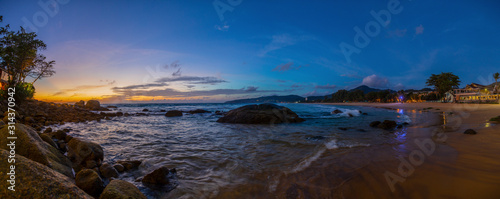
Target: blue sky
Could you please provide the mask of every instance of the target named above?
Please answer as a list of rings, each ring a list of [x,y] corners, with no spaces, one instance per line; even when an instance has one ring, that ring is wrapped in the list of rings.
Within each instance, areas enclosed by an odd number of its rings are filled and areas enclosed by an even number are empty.
[[[427,1],[423,0],[336,1],[329,2],[224,0],[208,1],[88,1],[74,0],[8,1],[2,0],[0,4],[0,15],[4,16],[3,25],[8,24],[15,30],[20,26],[27,26],[28,30],[35,30],[48,47],[43,53],[50,59],[56,60],[56,75],[36,82],[37,98],[44,100],[61,101],[73,101],[94,98],[109,102],[149,101],[153,100],[163,102],[217,102],[240,98],[274,95],[298,94],[303,96],[329,94],[341,89],[349,89],[363,84],[377,88],[404,89],[419,89],[425,87],[425,80],[432,74],[443,72],[452,72],[460,77],[463,85],[473,82],[485,84],[494,82],[491,76],[495,72],[500,72],[500,25],[500,3],[496,1]],[[341,47],[343,43],[358,49],[347,57]],[[390,14],[390,20],[383,14],[378,21],[370,12]],[[360,39],[364,33],[370,42]],[[363,32],[358,35],[356,27]]]

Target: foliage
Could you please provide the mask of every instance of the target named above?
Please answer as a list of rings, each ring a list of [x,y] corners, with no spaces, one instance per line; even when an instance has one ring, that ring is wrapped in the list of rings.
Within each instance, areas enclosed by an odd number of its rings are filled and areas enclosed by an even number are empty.
[[[499,78],[500,80],[500,73],[496,72],[498,73],[493,74],[493,78],[495,79],[495,87],[496,91],[494,92],[498,93],[498,88],[499,90],[498,86],[498,82],[497,82]]]
[[[35,93],[33,85],[38,79],[49,77],[55,74],[54,67],[55,61],[46,61],[46,57],[40,54],[39,51],[46,49],[46,44],[37,38],[37,34],[34,32],[27,32],[21,26],[19,31],[14,31],[10,30],[10,26],[6,25],[5,27],[0,27],[0,68],[4,69],[9,74],[8,85],[16,88],[16,95],[20,100],[32,98],[34,93]],[[31,77],[34,79],[32,83],[26,83],[26,77]],[[5,90],[0,96],[5,97]],[[4,17],[0,16],[0,21],[1,23]]]
[[[441,96],[446,92],[453,89],[457,89],[460,84],[460,82],[459,77],[450,72],[446,73],[442,72],[444,73],[438,74],[440,75],[433,74],[427,80],[426,85],[429,86],[434,86],[435,89]]]

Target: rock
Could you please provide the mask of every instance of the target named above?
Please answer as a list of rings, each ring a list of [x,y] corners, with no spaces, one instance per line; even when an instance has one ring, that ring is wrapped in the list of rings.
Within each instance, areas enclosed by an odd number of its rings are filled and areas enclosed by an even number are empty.
[[[11,176],[6,174],[9,172],[7,166],[12,164],[8,162],[9,158],[9,151],[0,148],[0,165],[5,166],[0,172],[0,180],[3,187],[0,191],[0,195],[4,198],[70,198],[91,199],[93,198],[75,185],[72,178],[66,176],[46,166],[31,160],[21,155],[16,154],[15,159],[15,180],[16,182],[15,191],[8,190],[8,181]]]
[[[210,113],[212,112],[201,109],[198,109],[194,110],[188,111],[188,113],[193,114],[209,113]]]
[[[0,120],[0,128],[4,126],[5,125],[6,125],[4,121],[2,120]]]
[[[85,101],[81,100],[80,101],[75,103],[74,106],[80,108],[85,108]]]
[[[463,133],[465,134],[474,135],[478,133],[474,130],[472,129],[468,129]]]
[[[380,124],[382,123],[379,121],[374,121],[370,123],[369,126],[372,127],[376,127]]]
[[[116,116],[118,116],[120,117],[124,115],[123,112],[118,112],[117,111]]]
[[[24,121],[30,123],[35,123],[36,122],[34,118],[32,117],[26,117],[25,116]]]
[[[50,128],[45,129],[43,133],[51,133],[53,131],[52,128],[48,127]]]
[[[355,116],[350,113],[348,113],[349,118],[350,117],[354,117]]]
[[[369,115],[366,113],[362,113],[362,115]]]
[[[112,177],[117,178],[119,176],[118,173],[118,172],[114,167],[107,163],[105,163],[100,166],[99,170],[103,177],[107,178],[111,178]]]
[[[336,114],[343,113],[343,111],[337,109],[333,111],[332,110],[332,114]]]
[[[338,127],[338,129],[344,131],[348,130],[348,128],[342,127]]]
[[[136,169],[139,167],[142,162],[137,160],[124,160],[122,161],[117,161],[117,162],[125,167],[125,171]]]
[[[100,196],[99,199],[146,199],[146,196],[142,193],[140,191],[137,187],[130,183],[126,181],[120,180],[112,180],[106,187]]]
[[[104,188],[104,183],[96,171],[89,169],[84,169],[80,171],[76,174],[75,180],[75,184],[80,188],[90,195],[96,197],[98,197],[102,192]]]
[[[95,167],[100,165],[103,159],[103,151],[101,146],[95,143],[78,138],[72,138],[68,144],[68,154],[67,154],[69,158],[73,164],[73,169],[77,172],[84,168],[91,169]]]
[[[150,110],[146,109],[141,110],[144,112],[148,112]]]
[[[99,110],[101,109],[100,102],[96,100],[89,100],[85,106],[86,109],[91,110]]]
[[[357,129],[358,132],[368,132],[364,129]]]
[[[16,149],[16,155],[21,155],[27,158],[39,163],[47,166],[58,172],[59,172],[69,177],[73,178],[73,173],[71,169],[71,164],[70,160],[55,148],[44,141],[33,128],[26,126],[22,124],[15,124],[15,135],[17,138],[15,141]],[[0,148],[11,150],[7,144],[12,140],[8,140],[7,137],[9,131],[7,126],[6,126],[0,130]]]
[[[163,167],[157,169],[143,177],[142,182],[144,185],[152,189],[161,189],[165,186],[170,184],[170,179],[168,179],[174,176],[175,171],[170,171],[167,167],[163,166]]]
[[[409,125],[409,123],[408,122],[405,122],[401,125],[407,126],[405,125]]]
[[[117,109],[119,107],[115,106],[107,106],[107,108]]]
[[[160,110],[160,112],[166,112],[166,110],[162,110],[164,109]]]
[[[165,115],[167,117],[174,117],[183,116],[183,115],[182,111],[176,110],[172,110],[168,111]]]
[[[71,142],[70,141],[73,137],[69,135],[67,135],[64,141],[67,143]]]
[[[253,105],[249,105],[234,109],[230,111],[222,117],[217,120],[217,122],[224,123],[230,123],[253,124],[267,124],[290,123],[294,123],[306,121],[301,118],[295,113],[289,109],[285,107],[267,103],[265,104]]]
[[[57,131],[53,133],[52,132],[53,137],[59,140],[65,140],[67,135],[65,131],[61,130],[59,130]]]
[[[40,138],[44,141],[49,144],[53,147],[57,149],[58,149],[58,147],[54,140],[49,136],[45,133],[41,134],[40,133]]]
[[[123,165],[119,164],[116,164],[112,166],[118,171],[119,173],[120,171],[120,173],[125,171],[125,167]]]
[[[389,120],[383,120],[385,121],[381,123],[376,127],[386,130],[390,130],[395,128],[396,126],[397,128],[397,123],[395,121]]]

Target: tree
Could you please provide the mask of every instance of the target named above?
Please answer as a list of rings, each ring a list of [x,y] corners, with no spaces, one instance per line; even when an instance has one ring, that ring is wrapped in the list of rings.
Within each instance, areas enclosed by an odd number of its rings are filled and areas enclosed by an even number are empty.
[[[495,79],[495,88],[494,86],[495,90],[494,90],[497,94],[498,92],[498,84],[497,80],[500,79],[500,73],[496,72],[498,73],[493,74],[493,78]]]
[[[37,80],[42,78],[49,77],[55,74],[54,67],[55,61],[51,61],[47,62],[45,61],[46,57],[42,55],[39,55],[36,60],[34,69],[28,74],[30,77],[34,78],[33,82],[30,84],[34,84]]]
[[[46,62],[44,56],[37,53],[40,51],[46,49],[46,44],[42,41],[36,38],[37,34],[33,32],[27,33],[24,28],[21,27],[19,31],[11,31],[9,24],[0,29],[0,35],[2,36],[0,39],[0,67],[4,68],[10,75],[9,84],[16,85],[25,82],[26,76],[35,76],[36,80],[41,78],[50,76],[54,74],[53,66],[56,63],[53,61]]]
[[[442,73],[438,75],[434,74],[430,75],[432,76],[427,79],[426,85],[429,86],[434,86],[435,89],[441,96],[446,92],[453,89],[457,89],[460,84],[460,82],[459,77],[450,72],[446,73],[442,72]]]

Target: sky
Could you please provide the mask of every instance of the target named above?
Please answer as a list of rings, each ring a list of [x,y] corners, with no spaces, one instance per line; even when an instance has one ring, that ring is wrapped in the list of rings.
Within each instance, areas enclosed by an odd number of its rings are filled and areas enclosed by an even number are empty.
[[[19,30],[20,25],[37,34],[47,45],[47,49],[40,52],[50,60],[56,60],[54,76],[37,81],[35,98],[46,101],[63,102],[97,99],[105,103],[162,102],[223,102],[229,100],[262,96],[295,94],[303,96],[324,95],[333,93],[340,89],[351,89],[361,85],[382,89],[420,89],[426,87],[425,82],[430,75],[445,72],[452,72],[460,77],[462,87],[472,82],[486,84],[494,82],[492,74],[500,71],[500,11],[500,1],[463,1],[400,0],[344,1],[253,0],[165,1],[155,0],[147,1],[43,0],[0,0],[0,13],[4,20],[2,26],[9,24],[13,30]]]

